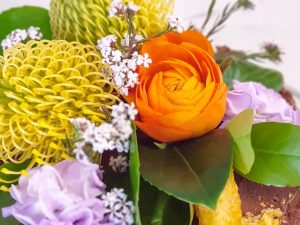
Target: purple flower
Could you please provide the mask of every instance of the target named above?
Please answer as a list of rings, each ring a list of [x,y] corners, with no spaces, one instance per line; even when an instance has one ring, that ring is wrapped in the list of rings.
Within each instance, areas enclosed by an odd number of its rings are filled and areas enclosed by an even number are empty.
[[[28,171],[28,175],[20,177],[18,185],[11,187],[11,195],[17,202],[13,205],[3,209],[3,217],[13,216],[24,225],[101,225],[112,225],[112,223],[103,222],[105,219],[105,204],[98,197],[104,194],[105,186],[102,180],[102,175],[97,165],[93,164],[83,164],[76,161],[66,160],[54,166],[44,166],[32,169]]]
[[[300,111],[298,110],[295,111],[292,106],[288,104],[280,94],[272,90],[267,88],[260,83],[250,82],[240,82],[236,80],[233,83],[233,90],[229,91],[227,98],[227,103],[225,115],[223,119],[224,123],[223,122],[222,127],[226,126],[236,115],[245,110],[250,108],[254,110],[254,123],[269,122],[276,122],[289,123],[297,125],[300,125]]]

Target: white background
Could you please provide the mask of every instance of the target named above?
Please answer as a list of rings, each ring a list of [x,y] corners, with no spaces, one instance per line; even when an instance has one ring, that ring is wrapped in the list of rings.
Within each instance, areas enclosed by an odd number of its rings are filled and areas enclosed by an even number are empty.
[[[283,59],[283,63],[276,65],[269,63],[268,66],[278,69],[284,73],[286,84],[294,93],[300,93],[300,12],[300,0],[254,0],[257,8],[253,11],[245,11],[235,14],[227,24],[225,29],[214,37],[214,44],[226,44],[234,48],[246,50],[258,50],[264,42],[274,42],[280,46],[284,52]],[[211,0],[176,0],[175,14],[187,20],[192,20],[196,23],[201,24],[208,5]],[[14,6],[25,5],[36,5],[48,8],[50,0],[0,0],[0,12]],[[229,0],[217,0],[217,11],[220,11]]]

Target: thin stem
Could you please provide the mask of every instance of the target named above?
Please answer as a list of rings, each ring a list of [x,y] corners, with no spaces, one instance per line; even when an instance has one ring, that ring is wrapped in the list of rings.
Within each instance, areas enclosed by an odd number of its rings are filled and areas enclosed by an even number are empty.
[[[201,27],[201,30],[204,30],[209,21],[210,21],[213,11],[216,1],[217,0],[212,0],[210,4],[207,12],[205,21],[204,22]]]
[[[135,42],[138,44],[144,43],[149,41],[151,39],[160,37],[166,33],[172,31],[171,27],[168,27],[167,29],[157,34],[149,39],[145,39]]]
[[[236,12],[241,9],[252,9],[254,8],[254,4],[249,0],[235,0],[237,1],[233,4],[232,5],[228,4],[225,7],[222,12],[221,16],[217,18],[214,24],[214,25],[209,32],[208,31],[207,37],[209,37],[221,30],[224,26],[224,23]],[[211,16],[214,5],[214,2],[212,2],[208,12],[207,21],[204,22],[204,27],[205,27],[209,20]]]
[[[206,36],[209,37],[216,33],[220,30],[221,30],[224,23],[229,19],[232,14],[236,12],[239,8],[237,3],[234,3],[231,7],[229,4],[225,6],[224,10],[223,10],[220,18],[216,20],[215,24],[214,25],[211,29],[207,34]]]
[[[132,20],[132,16],[130,13],[127,17],[127,21],[129,26],[129,41],[128,52],[128,56],[129,58],[132,54],[134,49],[134,47],[136,44],[136,31],[133,24]]]

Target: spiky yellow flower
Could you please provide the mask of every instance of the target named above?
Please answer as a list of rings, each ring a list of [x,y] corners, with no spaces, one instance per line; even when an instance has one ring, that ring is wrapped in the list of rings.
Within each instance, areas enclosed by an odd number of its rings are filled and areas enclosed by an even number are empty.
[[[196,214],[199,220],[199,225],[241,225],[242,214],[241,207],[241,202],[240,197],[238,192],[238,188],[235,182],[233,172],[230,177],[225,188],[218,201],[216,210],[212,210],[207,208],[203,206],[195,206]]]
[[[121,38],[128,28],[126,22],[118,17],[110,17],[108,11],[112,0],[52,0],[51,3],[50,10],[51,26],[54,39],[64,39],[70,41],[79,41],[83,43],[95,44],[98,39],[113,33],[120,38]],[[147,37],[150,35],[158,33],[164,30],[167,26],[167,16],[172,13],[174,0],[124,0],[125,3],[130,1],[139,6],[140,8],[134,19],[134,24],[140,35]]]
[[[4,57],[0,57],[0,162],[19,164],[31,159],[30,168],[33,164],[56,163],[69,156],[64,143],[67,137],[72,137],[73,133],[72,126],[69,122],[69,118],[84,117],[98,124],[106,120],[106,117],[99,108],[105,106],[109,109],[120,99],[114,95],[115,91],[112,83],[108,82],[105,76],[101,71],[103,66],[101,62],[101,56],[93,46],[81,44],[77,42],[55,41],[31,41],[26,44],[20,44],[4,52]],[[0,173],[11,174],[16,174],[4,167]],[[0,184],[5,182],[9,184],[13,180],[0,180]]]

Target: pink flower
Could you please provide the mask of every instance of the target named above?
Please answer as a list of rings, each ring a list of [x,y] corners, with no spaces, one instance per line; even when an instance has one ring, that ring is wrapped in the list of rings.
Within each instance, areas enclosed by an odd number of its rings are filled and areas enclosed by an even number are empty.
[[[28,171],[28,175],[20,177],[18,185],[11,187],[11,195],[17,202],[13,205],[3,209],[3,217],[13,216],[24,225],[88,225],[110,225],[111,223],[102,222],[104,219],[105,207],[103,202],[98,197],[104,193],[105,186],[102,180],[102,175],[97,165],[93,164],[83,164],[76,161],[66,160],[54,166],[44,166],[32,169]]]
[[[233,81],[234,85],[233,90],[229,91],[227,98],[227,103],[225,115],[223,119],[224,123],[223,122],[222,127],[226,126],[236,115],[243,111],[247,109],[253,109],[255,114],[253,123],[270,122],[276,122],[289,123],[297,125],[300,125],[300,111],[298,110],[295,111],[292,106],[288,104],[280,94],[272,90],[267,88],[260,83],[250,82],[240,82],[236,80]]]

